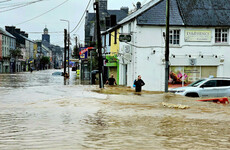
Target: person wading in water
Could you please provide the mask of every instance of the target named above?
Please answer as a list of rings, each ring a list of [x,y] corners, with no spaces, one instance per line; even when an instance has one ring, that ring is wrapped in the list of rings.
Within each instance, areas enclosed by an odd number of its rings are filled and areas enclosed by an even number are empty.
[[[142,88],[142,86],[146,85],[145,84],[143,80],[141,79],[141,75],[139,75],[137,79],[136,79],[134,83],[135,87],[135,91],[137,92],[141,92]]]

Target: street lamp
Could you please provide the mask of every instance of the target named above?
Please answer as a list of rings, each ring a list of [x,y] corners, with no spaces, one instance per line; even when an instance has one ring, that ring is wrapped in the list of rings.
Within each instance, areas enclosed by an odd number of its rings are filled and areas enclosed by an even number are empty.
[[[70,49],[69,51],[70,45],[70,24],[69,20],[61,19],[60,20],[60,21],[64,21],[68,23],[68,73],[70,77],[69,61],[69,53]],[[65,63],[66,63],[66,62],[65,61]]]

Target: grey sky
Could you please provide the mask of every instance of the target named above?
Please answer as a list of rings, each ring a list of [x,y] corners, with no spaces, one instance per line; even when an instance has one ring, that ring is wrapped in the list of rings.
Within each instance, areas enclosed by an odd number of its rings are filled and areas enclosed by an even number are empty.
[[[6,11],[12,7],[8,6],[23,4],[30,2],[37,1],[35,0],[0,0],[0,27],[4,28],[4,26],[9,25],[13,25],[28,33],[29,33],[29,38],[33,40],[41,39],[41,33],[35,34],[30,32],[42,32],[46,25],[50,32],[62,31],[69,26],[67,22],[60,21],[60,19],[65,19],[70,21],[70,31],[72,31],[79,21],[81,17],[84,12],[89,0],[41,0],[41,2],[34,3],[30,5],[12,10]],[[149,2],[151,0],[108,0],[108,9],[120,9],[120,7],[125,6],[129,7],[130,9],[134,8],[133,4],[135,4],[139,1],[143,3]],[[51,43],[58,45],[63,46],[63,33],[50,33],[51,39]],[[81,26],[71,34],[71,37],[77,36],[80,37],[82,44],[84,39],[84,19]],[[21,23],[35,17],[40,15],[66,1],[66,3],[55,9],[37,18],[22,24]],[[93,12],[93,5],[91,2],[90,7],[90,12]]]

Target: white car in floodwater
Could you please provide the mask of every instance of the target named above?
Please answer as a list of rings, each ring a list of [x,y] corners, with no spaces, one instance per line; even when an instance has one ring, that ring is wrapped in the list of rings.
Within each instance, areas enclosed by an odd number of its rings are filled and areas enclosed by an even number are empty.
[[[201,79],[185,87],[175,88],[169,90],[169,92],[170,92],[181,95],[191,97],[229,97],[230,95],[230,78],[223,78],[217,77],[219,78],[209,78]]]

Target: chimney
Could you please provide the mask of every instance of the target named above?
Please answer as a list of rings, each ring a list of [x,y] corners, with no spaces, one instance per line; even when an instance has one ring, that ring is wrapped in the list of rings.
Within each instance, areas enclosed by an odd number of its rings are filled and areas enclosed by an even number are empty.
[[[20,34],[24,36],[25,35],[25,31],[20,31]]]
[[[137,10],[141,8],[141,3],[139,2],[138,1],[136,5],[137,9]]]
[[[21,30],[20,32],[20,29],[16,28],[15,31],[16,33],[20,34]]]
[[[14,29],[15,31],[15,26],[5,26],[5,30],[11,33],[13,33]]]
[[[112,15],[110,16],[111,20],[111,27],[115,26],[117,23],[116,19],[116,15]]]
[[[109,17],[105,17],[106,21],[106,30],[110,28],[111,26],[111,18]]]
[[[121,7],[120,10],[124,10],[122,11],[126,12],[127,15],[129,12],[129,8],[127,7]]]
[[[24,36],[28,38],[28,33],[25,33]]]

